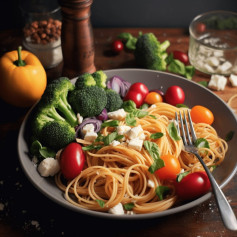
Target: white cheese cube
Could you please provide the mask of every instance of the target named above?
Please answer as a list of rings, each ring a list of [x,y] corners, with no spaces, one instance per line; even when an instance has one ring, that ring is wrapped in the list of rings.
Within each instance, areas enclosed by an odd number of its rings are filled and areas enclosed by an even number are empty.
[[[138,137],[143,131],[143,130],[141,126],[141,125],[137,126],[132,128],[126,133],[129,139],[134,139]]]
[[[120,203],[117,204],[117,205],[109,209],[109,213],[117,215],[123,215],[124,213],[123,205]]]
[[[77,115],[78,124],[81,124],[83,120],[83,118],[78,112]]]
[[[128,131],[132,128],[126,125],[122,125],[117,127],[117,132],[119,135],[123,135],[128,132]]]
[[[219,75],[212,75],[210,80],[208,84],[208,87],[215,90],[224,90],[225,87],[227,82],[227,78],[223,76]]]
[[[110,145],[115,146],[119,145],[121,143],[119,141],[115,140],[114,140],[110,143]]]
[[[88,132],[94,132],[94,125],[92,124],[86,124],[82,129],[82,133],[85,134]]]
[[[53,176],[60,171],[60,166],[58,160],[57,160],[53,158],[44,158],[46,159],[42,160],[38,167],[38,172],[39,170],[40,175],[44,177]]]
[[[84,140],[91,142],[93,142],[97,137],[98,136],[97,133],[96,134],[93,130],[92,132],[90,131],[86,133],[84,137]]]
[[[232,86],[235,87],[237,86],[237,75],[231,74],[229,78],[230,81]]]
[[[128,142],[128,147],[129,147],[135,150],[140,151],[141,151],[143,144],[143,140],[137,139],[133,139],[129,141]]]
[[[206,59],[206,61],[208,64],[209,65],[213,67],[217,67],[218,66],[220,62],[219,62],[218,58],[214,57],[210,57]]]
[[[215,71],[213,67],[208,64],[204,64],[203,67],[206,71],[210,73],[214,73]]]
[[[153,181],[149,179],[148,182],[148,187],[153,188],[155,187],[155,185]]]
[[[126,117],[126,113],[124,109],[119,109],[119,110],[111,112],[108,113],[108,117],[111,119],[117,120],[121,120],[125,118]]]
[[[230,68],[231,70],[232,64],[228,61],[225,62],[219,66],[218,65],[217,71],[220,73],[227,73]]]
[[[222,57],[224,55],[223,51],[217,50],[216,49],[213,53],[214,56],[217,57]]]

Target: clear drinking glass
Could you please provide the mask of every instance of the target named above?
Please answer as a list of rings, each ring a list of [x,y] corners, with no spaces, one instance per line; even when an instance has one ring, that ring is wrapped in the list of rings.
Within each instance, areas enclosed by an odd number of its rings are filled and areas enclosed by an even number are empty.
[[[189,47],[189,59],[191,64],[198,70],[205,73],[210,74],[215,74],[228,75],[237,73],[237,13],[224,11],[212,11],[199,15],[193,19],[189,27],[190,38]]]

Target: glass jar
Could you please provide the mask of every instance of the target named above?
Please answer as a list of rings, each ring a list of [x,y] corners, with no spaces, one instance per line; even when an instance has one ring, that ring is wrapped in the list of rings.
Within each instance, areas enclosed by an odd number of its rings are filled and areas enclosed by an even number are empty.
[[[54,67],[61,63],[63,58],[62,54],[61,43],[61,13],[60,8],[57,4],[57,2],[51,1],[45,1],[39,0],[34,2],[34,4],[26,1],[21,1],[21,7],[22,11],[25,21],[25,25],[23,29],[24,33],[24,37],[23,44],[24,48],[34,54],[38,57],[42,64],[46,69]]]

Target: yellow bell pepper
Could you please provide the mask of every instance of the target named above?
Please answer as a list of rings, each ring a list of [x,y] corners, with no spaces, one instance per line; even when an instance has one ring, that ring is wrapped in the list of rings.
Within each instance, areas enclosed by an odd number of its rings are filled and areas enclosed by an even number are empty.
[[[47,83],[47,78],[45,70],[37,57],[31,53],[27,51],[22,50],[19,46],[18,50],[12,51],[5,54],[0,58],[0,97],[8,103],[18,107],[28,107],[32,105],[40,99],[46,87]]]

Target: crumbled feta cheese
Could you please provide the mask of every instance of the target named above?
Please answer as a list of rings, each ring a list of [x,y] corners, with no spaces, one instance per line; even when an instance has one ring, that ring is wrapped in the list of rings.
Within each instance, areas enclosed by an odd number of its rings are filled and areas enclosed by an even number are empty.
[[[217,67],[218,66],[220,62],[219,62],[218,58],[214,57],[209,57],[208,59],[207,57],[206,63],[207,61],[208,65],[215,67]]]
[[[217,72],[222,73],[226,73],[232,66],[232,64],[228,61],[227,61],[222,64],[217,68]]]
[[[108,117],[111,119],[117,120],[121,120],[125,118],[126,117],[126,113],[124,109],[119,109],[119,110],[111,112],[108,113]]]
[[[215,90],[224,90],[225,87],[227,82],[227,78],[223,76],[219,75],[212,75],[210,80],[208,84],[208,87]]]
[[[92,142],[96,139],[98,135],[96,135],[98,134],[93,131],[90,131],[86,133],[84,137],[84,140]]]
[[[88,132],[94,132],[94,125],[90,123],[91,124],[86,124],[82,129],[82,133],[85,134]]]
[[[214,52],[213,50],[213,55],[216,57],[222,57],[223,55],[223,51],[219,50],[215,50]]]
[[[120,203],[117,204],[117,205],[109,209],[109,213],[117,215],[123,215],[124,213],[123,205]]]
[[[129,141],[128,142],[128,147],[129,147],[138,151],[141,151],[143,144],[143,140],[138,139],[136,138],[137,139],[132,139]]]
[[[126,133],[129,139],[133,139],[137,138],[140,134],[142,131],[143,133],[143,130],[141,126],[142,125],[138,125],[138,126],[132,128]]]
[[[237,86],[237,75],[231,74],[229,78],[230,81],[232,86],[235,87]]]
[[[115,140],[114,140],[110,143],[110,145],[115,146],[119,145],[121,143],[119,141]]]
[[[126,125],[122,125],[117,127],[117,132],[119,135],[123,135],[131,129],[132,128]]]
[[[206,71],[210,73],[214,73],[214,71],[213,67],[208,64],[204,64],[203,66]]]
[[[83,118],[78,112],[77,115],[78,124],[81,124],[83,120]]]
[[[53,176],[60,171],[60,166],[58,160],[57,160],[53,158],[49,157],[50,158],[44,158],[46,159],[42,160],[38,167],[38,172],[39,170],[40,175],[44,177]]]
[[[153,181],[149,179],[148,182],[148,187],[153,188],[155,187],[155,185]]]

